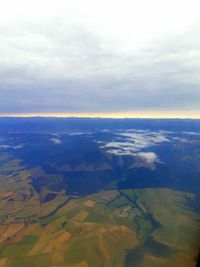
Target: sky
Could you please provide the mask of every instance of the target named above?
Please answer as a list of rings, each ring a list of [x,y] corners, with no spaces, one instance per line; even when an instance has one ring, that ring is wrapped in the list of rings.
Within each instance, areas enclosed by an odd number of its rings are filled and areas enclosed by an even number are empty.
[[[53,0],[0,0],[0,115],[14,115],[29,116],[38,115],[126,117],[183,117],[200,118],[200,4],[199,0],[104,0]]]

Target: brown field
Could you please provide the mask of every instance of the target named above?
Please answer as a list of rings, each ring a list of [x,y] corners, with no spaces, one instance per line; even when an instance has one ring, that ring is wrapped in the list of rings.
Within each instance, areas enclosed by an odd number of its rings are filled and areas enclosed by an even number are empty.
[[[96,204],[96,202],[90,199],[88,199],[82,203],[85,204],[83,205],[94,208]]]
[[[0,244],[12,238],[20,231],[24,228],[24,224],[12,224],[10,225],[9,225],[5,232],[0,236]]]

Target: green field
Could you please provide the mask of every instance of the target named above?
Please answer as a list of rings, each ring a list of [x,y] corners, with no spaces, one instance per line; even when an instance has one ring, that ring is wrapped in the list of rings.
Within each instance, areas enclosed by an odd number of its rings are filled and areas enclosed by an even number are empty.
[[[44,203],[40,201],[50,192],[43,190],[39,195],[30,184],[31,173],[22,168],[17,160],[10,160],[8,156],[0,159],[8,165],[6,170],[4,163],[0,169],[1,173],[0,182],[0,193],[1,197],[0,206],[0,267],[134,267],[175,267],[179,266],[184,267],[194,266],[199,246],[198,240],[200,224],[198,211],[192,205],[195,201],[195,194],[176,191],[164,188],[158,189],[124,190],[104,190],[98,193],[79,198],[66,195],[61,192],[53,199]]]

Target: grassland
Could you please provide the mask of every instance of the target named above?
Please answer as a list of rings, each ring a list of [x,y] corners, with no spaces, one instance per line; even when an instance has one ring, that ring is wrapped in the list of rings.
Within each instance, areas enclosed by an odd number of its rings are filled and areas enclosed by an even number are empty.
[[[46,202],[42,201],[48,193],[54,193],[46,189],[38,193],[31,184],[32,173],[21,167],[19,161],[10,159],[8,155],[0,159],[4,163],[0,169],[0,267],[131,267],[135,266],[140,267],[195,267],[195,258],[198,254],[200,222],[198,212],[194,207],[195,199],[195,194],[165,189],[118,190],[106,190],[83,197],[75,198],[67,195],[62,192],[58,192],[55,198]]]

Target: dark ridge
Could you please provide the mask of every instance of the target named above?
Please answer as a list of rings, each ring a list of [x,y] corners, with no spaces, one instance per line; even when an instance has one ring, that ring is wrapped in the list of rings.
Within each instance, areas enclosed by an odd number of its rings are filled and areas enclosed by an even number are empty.
[[[96,131],[100,130],[105,129],[113,130],[122,128],[125,129],[129,129],[133,128],[138,129],[164,130],[183,131],[200,131],[200,119],[136,119],[132,119],[128,118],[126,119],[92,118],[64,118],[40,117],[26,118],[2,117],[0,120],[0,132],[12,131],[25,132],[41,132],[48,132],[60,133],[74,131]]]

